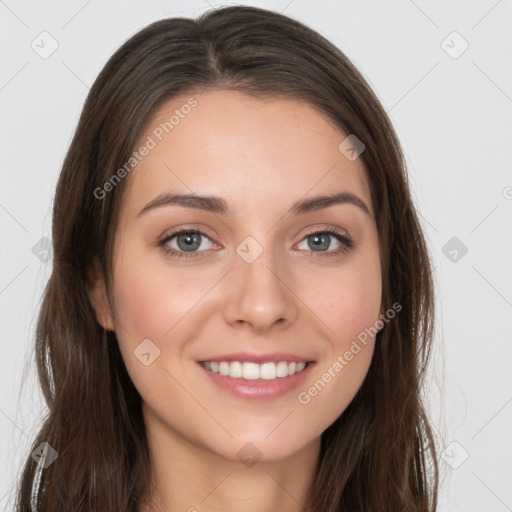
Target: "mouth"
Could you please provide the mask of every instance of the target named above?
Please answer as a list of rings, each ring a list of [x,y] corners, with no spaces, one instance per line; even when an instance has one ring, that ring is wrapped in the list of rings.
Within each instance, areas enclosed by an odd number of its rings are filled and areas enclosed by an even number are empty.
[[[278,360],[271,360],[260,362],[249,361],[241,359],[197,361],[200,371],[208,378],[207,382],[237,398],[263,400],[275,398],[288,394],[301,385],[310,374],[312,369],[316,365],[316,361],[310,361],[288,360],[279,358]]]
[[[228,376],[235,379],[272,381],[281,378],[285,378],[299,373],[305,370],[309,362],[271,361],[261,364],[245,361],[204,361],[200,363],[206,370],[219,375]]]

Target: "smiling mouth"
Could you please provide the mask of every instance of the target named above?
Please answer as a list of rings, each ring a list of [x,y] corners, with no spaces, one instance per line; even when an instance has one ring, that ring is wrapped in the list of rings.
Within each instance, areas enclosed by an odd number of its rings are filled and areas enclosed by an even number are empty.
[[[302,372],[311,362],[293,362],[283,361],[273,362],[273,361],[260,364],[252,362],[232,361],[201,361],[200,363],[206,370],[216,374],[230,377],[235,379],[271,381],[291,376]]]

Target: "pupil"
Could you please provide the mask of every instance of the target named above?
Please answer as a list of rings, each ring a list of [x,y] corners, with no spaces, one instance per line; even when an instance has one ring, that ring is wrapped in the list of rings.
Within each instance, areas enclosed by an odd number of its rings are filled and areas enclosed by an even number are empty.
[[[185,234],[178,237],[178,244],[182,250],[183,249],[188,250],[192,248],[192,249],[196,249],[200,246],[200,242],[198,242],[199,235],[196,233],[188,233],[190,234]],[[181,247],[180,241],[184,241],[185,247]],[[198,246],[194,247],[194,244]]]
[[[312,247],[314,251],[315,250],[319,248],[322,249],[328,249],[329,245],[329,241],[328,236],[329,235],[323,234],[320,235],[316,234],[315,235],[311,235],[309,238],[314,240],[313,244],[317,244],[320,240],[320,245],[315,245],[309,247]],[[321,239],[323,238],[323,243],[322,243]]]

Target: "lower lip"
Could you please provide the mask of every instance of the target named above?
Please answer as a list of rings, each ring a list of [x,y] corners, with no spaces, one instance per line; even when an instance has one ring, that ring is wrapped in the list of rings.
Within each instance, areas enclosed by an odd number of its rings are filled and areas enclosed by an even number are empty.
[[[212,381],[216,385],[237,397],[242,398],[263,400],[275,398],[285,395],[299,386],[307,378],[315,364],[314,362],[309,362],[303,371],[290,376],[277,378],[273,380],[248,380],[241,378],[235,378],[215,373],[206,369],[201,363],[198,363],[200,367]]]

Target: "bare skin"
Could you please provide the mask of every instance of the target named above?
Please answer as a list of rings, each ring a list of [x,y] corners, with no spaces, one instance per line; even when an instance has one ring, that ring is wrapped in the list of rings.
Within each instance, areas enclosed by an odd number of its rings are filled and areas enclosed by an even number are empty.
[[[143,400],[143,410],[160,502],[143,510],[267,512],[271,510],[299,511],[316,466],[322,432],[335,421],[351,402],[367,374],[375,345],[372,337],[338,370],[332,368],[361,332],[376,323],[381,312],[381,272],[378,234],[363,162],[360,158],[350,161],[337,147],[347,136],[309,104],[289,99],[260,100],[238,92],[221,90],[192,95],[198,104],[159,142],[152,131],[189,100],[189,95],[173,99],[159,110],[140,139],[142,145],[149,135],[157,142],[129,177],[124,191],[114,252],[113,305],[107,302],[103,279],[98,274],[90,293],[100,322],[105,329],[115,330],[127,369]],[[262,400],[235,397],[213,383],[198,361],[233,352],[263,353],[286,352],[314,361],[305,383],[280,397]],[[232,211],[220,214],[169,203],[140,212],[149,203],[164,192],[222,197]],[[297,214],[287,212],[296,201],[342,192],[354,194],[369,211],[348,202]],[[179,235],[157,245],[179,228],[201,230],[195,250],[189,252]],[[133,353],[146,338],[161,352],[151,364],[145,365]],[[235,250],[249,237],[255,240],[248,251],[263,250],[250,264]],[[245,446],[258,461],[249,466],[238,453]],[[353,247],[347,246],[324,229],[332,229],[353,241]],[[316,394],[307,392],[319,379],[326,383]],[[164,247],[190,256],[180,258],[165,251]],[[319,233],[321,248],[316,247],[313,233]]]

